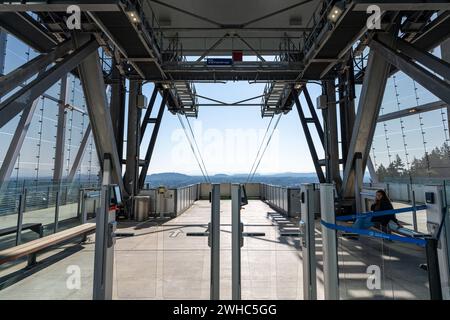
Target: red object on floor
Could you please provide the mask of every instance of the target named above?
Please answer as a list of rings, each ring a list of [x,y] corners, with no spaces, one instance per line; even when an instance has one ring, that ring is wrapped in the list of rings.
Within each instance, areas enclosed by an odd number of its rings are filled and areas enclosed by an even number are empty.
[[[232,54],[233,61],[243,61],[243,52],[241,51],[233,51]]]

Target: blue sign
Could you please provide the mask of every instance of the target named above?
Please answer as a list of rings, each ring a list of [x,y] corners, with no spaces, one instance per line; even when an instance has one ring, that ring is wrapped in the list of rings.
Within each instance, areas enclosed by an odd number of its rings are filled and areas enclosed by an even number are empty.
[[[229,58],[207,58],[207,65],[232,65],[233,63],[233,59]]]

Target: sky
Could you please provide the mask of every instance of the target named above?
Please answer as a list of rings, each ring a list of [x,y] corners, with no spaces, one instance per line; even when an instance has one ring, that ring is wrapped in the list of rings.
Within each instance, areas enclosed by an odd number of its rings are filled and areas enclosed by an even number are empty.
[[[260,106],[204,106],[199,109],[198,119],[189,118],[190,123],[207,170],[209,174],[223,173],[227,174],[242,173],[249,173],[259,149],[271,118],[262,118]],[[282,116],[258,168],[258,173],[265,174],[285,172],[313,172],[314,168],[301,126],[296,108]],[[176,172],[190,174],[202,174],[177,116],[166,111],[163,118],[152,161],[150,165],[149,174],[163,172]],[[229,82],[225,83],[196,83],[197,94],[230,103],[261,95],[264,90],[264,83],[250,84],[246,82]],[[321,90],[319,86],[313,84],[308,88],[314,98]],[[279,117],[275,115],[265,140],[267,141]],[[144,86],[143,93],[150,97],[153,85],[149,84]],[[150,138],[150,133],[146,133],[142,146],[147,146]],[[260,103],[260,97],[248,103]],[[206,100],[199,98],[199,103],[211,103]],[[182,118],[189,133],[186,118]],[[266,147],[266,142],[262,146],[261,152]],[[316,144],[319,139],[315,136]],[[146,151],[143,147],[141,154]]]
[[[315,172],[314,168],[295,106],[288,114],[282,115],[278,122],[278,115],[271,121],[270,117],[261,118],[261,106],[204,106],[199,109],[198,118],[188,118],[195,136],[195,142],[191,140],[194,147],[196,141],[208,174],[248,174],[254,164],[258,164],[257,173],[266,174],[288,172]],[[201,171],[188,141],[177,116],[166,111],[164,115],[148,174],[164,172],[175,172],[200,175]],[[230,103],[262,95],[264,91],[265,83],[242,82],[210,83],[194,83],[198,95]],[[322,92],[319,85],[310,84],[308,88],[313,99]],[[146,133],[142,144],[141,159],[145,153],[151,133]],[[148,97],[152,96],[153,84],[148,84],[143,87],[143,93]],[[256,56],[244,56],[244,61],[256,61]],[[254,104],[262,103],[260,97],[245,103]],[[254,162],[259,150],[261,154],[265,148],[264,156]],[[199,97],[198,104],[213,103]],[[190,134],[186,118],[183,115],[182,120]],[[274,60],[273,56],[263,56],[267,61]],[[320,143],[318,136],[314,136],[316,143]],[[301,102],[306,106],[306,101],[301,96]],[[188,60],[196,60],[198,57],[188,57]],[[273,134],[267,146],[267,142],[273,131]],[[154,105],[159,106],[160,98]],[[153,110],[155,118],[157,110]],[[319,152],[319,158],[324,155]],[[277,123],[276,130],[272,131]]]

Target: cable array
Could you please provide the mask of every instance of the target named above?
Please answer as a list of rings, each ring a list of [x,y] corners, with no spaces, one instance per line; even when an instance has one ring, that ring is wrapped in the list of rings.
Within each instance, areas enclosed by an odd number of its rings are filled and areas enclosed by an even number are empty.
[[[197,143],[191,126],[189,121],[186,116],[186,120],[189,126],[190,131],[192,135],[192,142],[186,127],[182,120],[181,115],[177,112],[177,116],[187,139],[191,148],[193,154],[196,160],[201,172],[204,179],[206,183],[211,183],[210,177],[209,176],[205,165],[199,148]],[[197,148],[194,148],[194,144],[195,146]],[[194,150],[197,149],[197,152]],[[197,153],[198,151],[198,155],[197,157]]]
[[[261,150],[264,144],[265,138],[266,137],[273,119],[273,117],[272,117],[262,141],[254,162],[251,169],[247,179],[246,183],[248,183],[252,181],[257,171],[263,157],[269,145],[273,135],[276,130],[281,118],[282,114],[280,114],[273,128],[271,133],[266,142],[264,149],[260,155],[260,150]],[[255,167],[255,165],[256,161],[257,163]],[[258,161],[258,157],[259,155],[259,159]]]

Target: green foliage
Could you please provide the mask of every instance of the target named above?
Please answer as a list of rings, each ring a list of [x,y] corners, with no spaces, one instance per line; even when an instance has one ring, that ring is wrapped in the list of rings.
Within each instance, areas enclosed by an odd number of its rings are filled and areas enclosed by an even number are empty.
[[[411,162],[409,170],[398,154],[396,156],[394,160],[386,167],[382,164],[378,165],[377,173],[380,180],[381,181],[388,177],[402,178],[411,176],[416,177],[427,177],[450,178],[450,145],[446,142],[440,147],[435,147],[432,151],[425,154],[419,160],[415,157]]]

